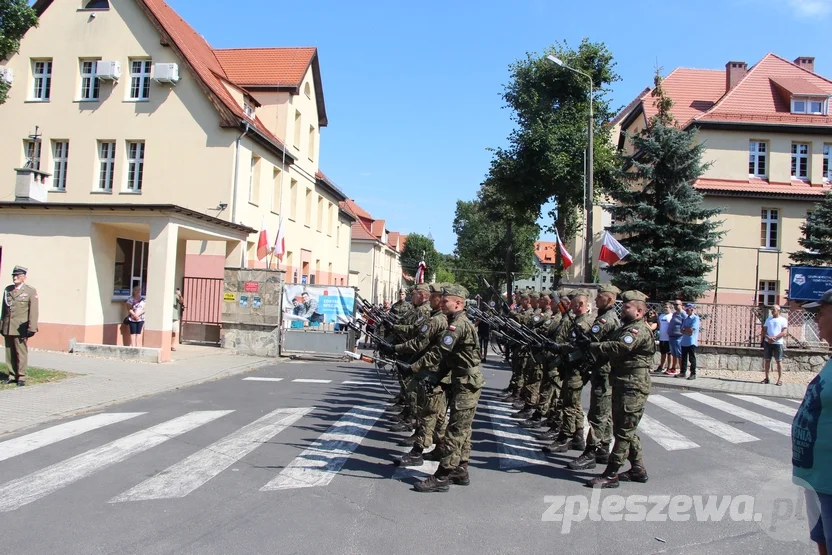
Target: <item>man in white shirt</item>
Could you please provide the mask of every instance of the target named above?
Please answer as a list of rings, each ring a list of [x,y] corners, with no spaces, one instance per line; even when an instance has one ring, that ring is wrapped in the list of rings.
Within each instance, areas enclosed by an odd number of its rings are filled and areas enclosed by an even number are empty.
[[[785,345],[785,338],[787,334],[788,321],[785,317],[781,316],[781,309],[779,305],[772,305],[771,314],[765,321],[762,327],[761,333],[763,337],[765,379],[761,383],[766,384],[770,384],[769,375],[772,357],[776,360],[778,376],[776,385],[782,385],[782,358]]]
[[[663,313],[658,317],[659,331],[659,349],[661,356],[660,362],[656,372],[661,373],[672,366],[671,361],[672,356],[670,352],[668,329],[672,316],[673,308],[670,302],[665,302],[663,306]]]

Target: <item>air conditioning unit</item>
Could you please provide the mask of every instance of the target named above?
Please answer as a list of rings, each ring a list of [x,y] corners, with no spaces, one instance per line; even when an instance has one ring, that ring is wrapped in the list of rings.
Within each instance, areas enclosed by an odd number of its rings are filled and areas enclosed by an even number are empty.
[[[117,81],[121,75],[121,64],[117,61],[97,61],[95,72],[97,78],[104,80],[110,80]]]
[[[153,79],[158,82],[175,84],[179,79],[179,68],[177,63],[155,63],[153,67]]]
[[[10,85],[14,84],[13,83],[13,72],[12,68],[2,67],[0,70],[0,80]]]

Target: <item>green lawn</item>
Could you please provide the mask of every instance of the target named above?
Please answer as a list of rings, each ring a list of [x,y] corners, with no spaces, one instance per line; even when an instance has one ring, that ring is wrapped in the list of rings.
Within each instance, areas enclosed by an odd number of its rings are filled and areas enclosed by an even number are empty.
[[[26,387],[37,384],[59,381],[74,376],[68,372],[47,369],[30,367],[27,371],[26,383]],[[8,378],[9,372],[5,364],[0,363],[0,380],[3,382]],[[18,387],[14,384],[8,384],[0,383],[0,390]]]

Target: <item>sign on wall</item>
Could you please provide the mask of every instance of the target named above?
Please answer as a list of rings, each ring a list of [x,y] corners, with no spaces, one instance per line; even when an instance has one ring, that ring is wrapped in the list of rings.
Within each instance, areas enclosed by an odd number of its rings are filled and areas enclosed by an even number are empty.
[[[355,292],[353,288],[332,286],[295,284],[284,284],[282,306],[284,320],[295,321],[305,321],[311,323],[344,324],[352,321],[355,309]]]
[[[789,300],[794,301],[818,301],[827,290],[832,289],[832,267],[800,266],[791,266],[788,291]]]

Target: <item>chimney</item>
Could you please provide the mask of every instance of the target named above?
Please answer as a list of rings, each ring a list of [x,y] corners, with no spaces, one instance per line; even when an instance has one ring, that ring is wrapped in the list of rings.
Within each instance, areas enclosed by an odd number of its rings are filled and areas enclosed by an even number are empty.
[[[47,179],[52,175],[32,168],[16,168],[15,195],[15,202],[47,202]]]
[[[736,61],[729,61],[726,65],[726,92],[727,92],[734,88],[747,73],[748,70],[746,62]]]
[[[798,66],[811,72],[814,72],[814,63],[815,57],[797,57],[793,63]]]

